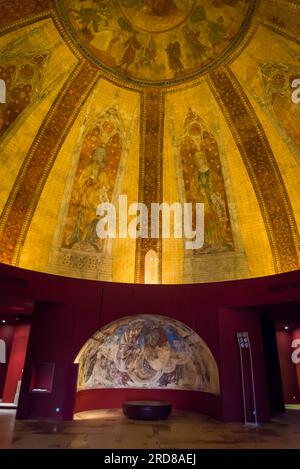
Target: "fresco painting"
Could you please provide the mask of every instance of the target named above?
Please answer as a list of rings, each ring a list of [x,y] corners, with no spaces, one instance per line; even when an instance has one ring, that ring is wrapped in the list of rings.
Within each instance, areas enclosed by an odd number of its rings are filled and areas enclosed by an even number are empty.
[[[203,67],[209,65],[225,53],[235,39],[240,36],[244,28],[244,24],[250,15],[254,2],[250,0],[211,0],[204,5],[200,0],[78,0],[64,0],[59,7],[68,19],[67,24],[72,27],[84,48],[103,64],[118,74],[127,75],[138,80],[158,81],[184,78],[199,71]]]
[[[288,272],[299,268],[299,189],[300,105],[292,100],[293,82],[299,79],[299,2],[276,0],[57,0],[51,2],[22,0],[22,9],[12,7],[14,2],[1,2],[5,11],[1,35],[0,80],[4,80],[7,91],[7,103],[0,103],[1,188],[0,259],[3,263],[53,274],[109,282],[174,284],[225,281]],[[190,252],[186,251],[183,239],[128,239],[101,240],[96,236],[97,208],[102,201],[116,204],[119,195],[127,195],[130,202],[157,203],[205,203],[204,247]]]
[[[7,92],[6,103],[1,104],[0,111],[0,138],[4,136],[8,130],[12,130],[12,126],[23,112],[36,98],[42,82],[45,66],[47,62],[48,54],[36,53],[32,53],[19,56],[1,54],[0,65],[0,79],[5,82]]]
[[[96,227],[99,220],[96,213],[97,208],[100,203],[111,202],[123,148],[123,134],[121,122],[116,107],[112,107],[99,115],[92,127],[84,136],[72,190],[69,206],[68,214],[66,218],[63,244],[64,248],[94,253],[101,252],[105,241],[99,238],[96,231]]]
[[[205,212],[204,235],[204,244],[203,248],[194,251],[194,254],[229,251],[234,249],[233,238],[226,194],[220,159],[218,142],[214,134],[207,126],[203,120],[197,112],[190,108],[187,113],[183,126],[183,133],[180,144],[180,155],[184,185],[186,201],[194,204],[199,203],[203,203]]]
[[[300,136],[299,132],[300,124],[300,107],[292,101],[291,97],[292,91],[292,85],[293,81],[299,78],[299,71],[290,69],[288,66],[278,63],[273,63],[269,62],[260,64],[260,69],[265,95],[265,101],[275,116],[277,125],[284,129],[288,138],[300,149]]]
[[[158,315],[137,315],[123,318],[113,322],[94,334],[92,338],[87,341],[76,360],[79,364],[78,390],[104,388],[126,388],[181,389],[201,391],[216,394],[220,393],[218,367],[212,354],[205,342],[189,327],[173,319]]]

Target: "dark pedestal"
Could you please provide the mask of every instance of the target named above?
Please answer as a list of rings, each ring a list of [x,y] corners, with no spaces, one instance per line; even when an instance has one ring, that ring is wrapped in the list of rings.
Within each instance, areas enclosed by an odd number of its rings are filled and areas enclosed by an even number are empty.
[[[124,415],[131,419],[144,420],[163,420],[167,419],[170,415],[172,410],[172,406],[170,403],[162,401],[129,401],[122,404]]]

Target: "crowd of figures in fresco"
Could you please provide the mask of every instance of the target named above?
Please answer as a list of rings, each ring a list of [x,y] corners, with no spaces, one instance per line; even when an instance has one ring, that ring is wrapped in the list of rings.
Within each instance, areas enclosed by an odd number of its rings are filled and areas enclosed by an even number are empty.
[[[213,356],[206,344],[195,332],[185,325],[173,319],[156,315],[139,315],[123,318],[110,324],[99,331],[85,344],[78,357],[79,367],[78,390],[102,388],[162,388],[195,390],[219,394],[219,375],[217,365]]]
[[[198,0],[84,0],[69,1],[65,0],[64,4],[72,24],[84,45],[105,64],[115,69],[125,72],[130,76],[143,79],[159,80],[183,77],[209,63],[224,52],[228,47],[230,43],[239,33],[253,0],[209,0],[205,2]]]

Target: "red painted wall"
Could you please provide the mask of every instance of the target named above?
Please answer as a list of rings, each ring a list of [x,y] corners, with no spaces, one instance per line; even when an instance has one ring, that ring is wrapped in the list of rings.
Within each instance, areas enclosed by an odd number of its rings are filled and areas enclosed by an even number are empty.
[[[2,398],[7,371],[10,355],[14,332],[14,326],[8,325],[1,325],[0,328],[0,339],[4,340],[4,341],[6,345],[6,363],[0,363],[0,399]]]
[[[240,309],[219,308],[220,358],[222,390],[222,398],[223,420],[228,421],[242,421],[244,418],[240,356],[237,338],[237,332],[248,332],[252,350],[255,393],[257,404],[257,417],[259,422],[265,422],[270,419],[270,415],[268,407],[268,402],[266,378],[263,348],[259,316],[253,311],[244,311]],[[246,388],[246,392],[252,402],[252,382],[249,377]],[[245,370],[250,376],[250,370],[249,363],[245,362]]]
[[[156,312],[182,321],[194,329],[207,342],[218,363],[218,340],[217,313],[203,313],[197,319],[195,313],[197,306],[192,294],[187,301],[178,291],[166,299],[163,295],[160,302],[159,292],[154,296],[150,290],[145,291],[139,287],[134,293],[131,287],[118,286],[118,295],[111,289],[111,295],[94,290],[81,301],[71,305],[59,304],[44,302],[37,302],[34,310],[31,327],[30,341],[25,365],[26,373],[23,381],[22,392],[18,414],[19,418],[73,418],[73,408],[68,404],[73,401],[74,406],[76,395],[76,367],[73,363],[81,348],[94,332],[111,321],[130,314],[148,313],[152,314]],[[199,408],[221,419],[220,397],[202,393],[184,393],[180,395],[169,390],[159,390],[162,399],[163,394],[166,400],[172,399],[175,407],[192,409]],[[112,406],[120,406],[122,401],[128,398],[130,391],[111,389],[98,392],[87,392],[76,404],[77,410],[84,410],[98,408],[108,408]],[[52,393],[49,395],[30,392],[32,376],[36,365],[42,363],[54,363],[55,367]],[[144,390],[134,392],[140,396],[144,395]],[[70,384],[70,375],[75,386],[71,389]],[[155,396],[158,392],[155,390],[149,393]],[[197,401],[190,398],[197,395]],[[157,301],[161,306],[158,311]],[[65,408],[67,402],[69,411]],[[69,386],[68,392],[65,386]]]
[[[293,330],[291,336],[292,334],[292,340],[296,340],[296,339],[300,340],[300,328]],[[296,369],[298,385],[299,393],[300,395],[300,363],[299,363],[297,364],[296,365]],[[298,358],[300,355],[300,353],[298,353]],[[300,347],[296,348],[299,349],[299,348]],[[293,350],[295,350],[294,348]]]
[[[204,339],[214,355],[220,369],[222,394],[217,403],[215,396],[209,396],[209,404],[202,395],[199,404],[210,413],[212,405],[215,415],[226,420],[242,420],[243,412],[240,395],[239,368],[236,367],[239,354],[235,336],[237,328],[250,331],[255,349],[254,356],[254,368],[257,375],[257,399],[260,419],[267,419],[268,415],[264,377],[263,351],[261,345],[259,315],[252,307],[258,305],[269,305],[294,301],[300,301],[300,289],[292,287],[300,282],[300,271],[259,279],[196,285],[133,285],[117,284],[66,278],[27,271],[7,266],[0,266],[0,291],[28,297],[35,301],[35,308],[32,319],[32,325],[17,416],[21,418],[71,419],[76,396],[76,368],[74,360],[79,351],[86,341],[97,329],[114,320],[126,315],[141,314],[160,314],[172,317],[186,324],[194,330]],[[47,395],[30,393],[30,380],[36,363],[55,363],[55,367],[52,393]],[[101,407],[112,405],[111,399],[118,399],[119,390],[112,390],[101,401]],[[5,278],[5,282],[1,283],[1,278]],[[193,407],[193,399],[189,400]]]
[[[152,389],[95,389],[93,390],[84,390],[77,393],[76,401],[75,412],[79,412],[94,409],[98,409],[103,407],[108,408],[121,408],[123,403],[130,400],[157,400],[170,402],[174,409],[199,412],[210,415],[218,420],[222,418],[221,400],[219,396],[215,396],[205,393],[192,391],[178,390]]]
[[[3,395],[3,402],[11,403],[14,402],[15,395],[17,388],[18,381],[22,378],[22,373],[24,365],[28,339],[29,335],[30,327],[29,325],[21,325],[15,327],[12,346],[8,366],[7,373]]]
[[[291,404],[300,403],[300,388],[297,377],[297,369],[291,358],[293,350],[291,346],[294,338],[299,338],[296,331],[294,335],[291,331],[277,331],[277,339],[281,372],[282,376],[282,380],[285,402],[287,404]]]

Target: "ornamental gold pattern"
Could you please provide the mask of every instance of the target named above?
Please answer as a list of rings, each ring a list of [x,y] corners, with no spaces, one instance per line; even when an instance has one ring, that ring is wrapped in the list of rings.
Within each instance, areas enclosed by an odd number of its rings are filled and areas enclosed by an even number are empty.
[[[1,262],[18,264],[21,249],[36,206],[56,156],[80,109],[98,78],[98,70],[86,63],[80,63],[73,72],[64,86],[63,92],[58,97],[50,110],[33,143],[16,181],[1,217],[0,228],[0,244]]]
[[[162,91],[158,89],[143,92],[141,103],[141,123],[139,172],[139,202],[145,203],[150,214],[151,203],[162,203],[162,175],[164,120],[164,95]],[[161,235],[158,239],[146,238],[138,238],[136,245],[136,259],[135,280],[139,283],[144,283],[145,271],[145,258],[148,251],[152,250],[156,252],[158,256],[159,267],[158,265],[159,276],[161,279]],[[148,230],[151,225],[149,219],[148,224]]]
[[[261,126],[246,96],[234,76],[229,69],[223,68],[211,73],[211,79],[214,86],[214,91],[218,97],[225,116],[234,136],[256,192],[264,219],[273,253],[275,267],[277,272],[285,272],[299,268],[299,235],[288,196],[272,151]]]

